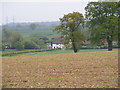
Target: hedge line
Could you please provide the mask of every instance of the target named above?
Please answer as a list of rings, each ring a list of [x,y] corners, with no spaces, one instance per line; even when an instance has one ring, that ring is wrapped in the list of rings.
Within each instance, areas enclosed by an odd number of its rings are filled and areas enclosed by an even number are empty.
[[[108,46],[103,46],[105,45],[101,46],[96,46],[92,47],[90,46],[83,47],[80,49],[108,49]],[[113,45],[113,48],[120,48],[120,47]]]
[[[58,50],[56,49],[39,49],[35,50],[28,50],[20,51],[8,52],[2,52],[2,56],[12,56],[17,54],[21,54],[28,53],[38,52],[51,51]]]

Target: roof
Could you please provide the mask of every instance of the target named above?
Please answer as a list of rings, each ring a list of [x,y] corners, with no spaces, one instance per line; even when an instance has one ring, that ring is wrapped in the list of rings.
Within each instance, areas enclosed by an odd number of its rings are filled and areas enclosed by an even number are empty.
[[[64,39],[62,38],[56,38],[54,39],[53,39],[52,43],[57,44],[63,44],[64,42],[63,43]]]
[[[90,44],[90,41],[84,40],[86,41],[82,41],[83,46],[84,45],[86,45]]]

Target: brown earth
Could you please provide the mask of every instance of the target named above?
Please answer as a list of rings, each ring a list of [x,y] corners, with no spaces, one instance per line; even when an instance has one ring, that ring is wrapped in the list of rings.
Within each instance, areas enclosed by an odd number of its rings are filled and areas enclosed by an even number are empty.
[[[2,63],[3,75],[2,79],[3,85],[3,87],[10,88],[99,88],[117,88],[118,86],[118,51],[107,51],[103,52],[91,52],[77,53],[65,54],[45,55],[22,56],[8,57],[3,57]]]

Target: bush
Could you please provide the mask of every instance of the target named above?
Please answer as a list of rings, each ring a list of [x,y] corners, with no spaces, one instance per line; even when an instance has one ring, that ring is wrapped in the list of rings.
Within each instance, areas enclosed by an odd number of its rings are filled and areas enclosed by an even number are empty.
[[[37,45],[36,49],[46,49],[47,47],[45,43],[36,38],[32,38],[31,41],[32,41]]]
[[[1,42],[0,47],[0,51],[4,51],[5,49],[5,44],[2,44]]]
[[[105,45],[101,45],[100,48],[101,49],[107,49],[109,47]]]
[[[117,45],[113,45],[113,48],[119,48],[119,46]]]
[[[36,49],[34,48],[38,47],[38,45],[32,41],[25,41],[24,44],[24,49]]]
[[[17,42],[14,44],[14,48],[17,50],[23,50],[24,48],[24,46],[22,42]]]

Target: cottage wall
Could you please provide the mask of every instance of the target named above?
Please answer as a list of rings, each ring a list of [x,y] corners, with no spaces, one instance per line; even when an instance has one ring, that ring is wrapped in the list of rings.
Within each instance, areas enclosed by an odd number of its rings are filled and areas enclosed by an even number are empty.
[[[64,48],[64,44],[52,44],[52,48]]]

